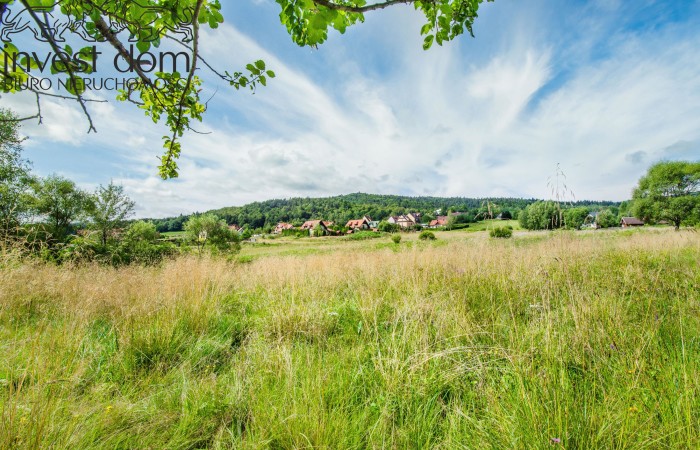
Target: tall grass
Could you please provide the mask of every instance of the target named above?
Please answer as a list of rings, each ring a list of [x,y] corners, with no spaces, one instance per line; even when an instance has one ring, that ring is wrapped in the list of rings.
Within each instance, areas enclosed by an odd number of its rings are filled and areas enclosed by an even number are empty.
[[[181,258],[158,268],[57,267],[43,264],[1,264],[0,276],[0,448],[446,448],[699,448],[700,442],[700,239],[696,233],[649,233],[521,235],[505,242],[482,239],[427,243],[402,250],[390,249],[345,252],[317,255],[260,258],[242,265],[213,259]]]

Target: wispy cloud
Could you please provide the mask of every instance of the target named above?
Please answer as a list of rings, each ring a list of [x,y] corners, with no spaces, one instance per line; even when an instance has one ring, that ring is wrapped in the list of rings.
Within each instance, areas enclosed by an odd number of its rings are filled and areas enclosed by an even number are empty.
[[[31,128],[38,145],[59,145],[67,155],[98,147],[111,169],[83,178],[86,183],[107,182],[106,176],[122,181],[139,204],[141,216],[174,214],[276,197],[328,195],[360,191],[418,195],[511,196],[548,196],[546,182],[559,162],[578,198],[625,199],[649,163],[664,158],[700,159],[700,44],[700,32],[685,20],[658,24],[654,33],[615,22],[625,12],[611,2],[585,4],[587,18],[579,23],[567,19],[568,4],[561,2],[561,13],[554,13],[547,1],[526,5],[505,1],[486,5],[475,39],[466,38],[424,53],[416,31],[421,21],[408,9],[390,13],[385,22],[377,15],[344,39],[333,38],[323,50],[310,56],[305,49],[271,52],[230,24],[206,36],[205,56],[223,68],[235,68],[262,57],[278,76],[254,95],[236,92],[212,76],[206,83],[219,88],[202,129],[212,134],[186,137],[179,180],[165,182],[155,177],[156,156],[160,151],[160,129],[143,125],[142,114],[124,106],[99,106],[97,117],[111,126],[96,136],[85,137],[81,129]],[[80,123],[75,108],[63,106],[51,114]]]

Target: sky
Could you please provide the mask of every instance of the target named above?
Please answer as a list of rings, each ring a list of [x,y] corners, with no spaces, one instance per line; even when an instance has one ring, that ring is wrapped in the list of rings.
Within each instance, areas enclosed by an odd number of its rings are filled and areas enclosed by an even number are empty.
[[[61,100],[43,99],[44,124],[24,122],[25,154],[39,176],[55,173],[71,178],[88,191],[114,180],[136,201],[138,217],[164,217],[276,198],[321,197],[357,192],[425,196],[553,198],[552,180],[556,173],[564,173],[568,196],[580,200],[625,200],[650,165],[660,160],[700,160],[700,1],[656,1],[500,0],[482,5],[474,28],[475,39],[467,35],[424,52],[419,31],[425,19],[410,6],[400,5],[367,14],[365,23],[349,28],[344,35],[334,32],[319,49],[302,48],[293,43],[278,19],[279,7],[273,0],[223,0],[224,26],[204,32],[201,43],[203,56],[218,69],[233,71],[261,58],[278,76],[256,92],[236,91],[203,68],[204,98],[212,97],[203,123],[184,138],[179,179],[163,181],[156,175],[164,130],[132,105],[116,102],[112,91],[93,94],[111,102],[89,104],[98,132],[87,134],[88,124],[75,104]],[[3,95],[0,105],[29,115],[34,113],[34,98],[18,95]]]

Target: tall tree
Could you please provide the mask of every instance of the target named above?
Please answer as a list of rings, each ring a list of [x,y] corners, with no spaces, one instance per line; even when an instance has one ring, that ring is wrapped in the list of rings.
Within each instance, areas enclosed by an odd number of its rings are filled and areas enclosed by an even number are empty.
[[[64,241],[70,232],[73,223],[84,217],[90,204],[90,195],[78,188],[73,181],[57,175],[53,175],[38,181],[35,185],[34,209],[45,221],[48,242],[52,244]]]
[[[683,223],[692,224],[700,221],[700,162],[676,161],[658,163],[650,167],[646,175],[641,178],[633,193],[633,199],[632,212],[638,217],[648,221],[669,221],[678,229]]]
[[[18,118],[12,111],[5,109],[0,109],[0,239],[4,239],[14,232],[20,223],[21,216],[27,212],[27,195],[32,179],[29,169],[29,163],[21,157],[22,141],[19,130],[19,123],[14,119]]]
[[[78,102],[87,119],[89,132],[96,131],[90,112],[90,100],[83,95],[87,88],[86,78],[93,77],[98,67],[99,52],[92,45],[76,50],[64,41],[66,35],[89,42],[106,42],[121,58],[120,65],[139,81],[120,91],[117,100],[133,102],[155,122],[164,122],[170,131],[163,139],[164,150],[159,170],[163,178],[176,177],[178,173],[177,161],[181,152],[180,138],[197,122],[201,121],[206,110],[206,102],[200,98],[202,81],[197,74],[202,66],[236,89],[254,89],[276,75],[260,59],[235,72],[216,69],[202,57],[199,50],[202,46],[200,29],[203,25],[215,30],[224,20],[218,0],[0,0],[0,16],[7,25],[3,31],[4,57],[11,62],[0,74],[0,90],[6,92],[30,91],[36,94],[38,109],[33,117],[41,121],[40,99],[46,92],[29,82],[40,69],[43,77],[61,77],[70,95],[63,97]],[[426,21],[419,31],[425,36],[423,46],[426,50],[434,43],[441,45],[467,31],[473,35],[473,24],[482,0],[387,0],[369,4],[364,0],[275,0],[281,8],[280,19],[296,44],[315,47],[327,40],[329,27],[343,34],[348,26],[364,21],[364,14],[402,4],[410,4],[424,15]],[[163,52],[160,58],[141,58],[141,54],[167,40],[175,42],[185,55],[181,57],[171,52],[166,60],[173,65],[171,72],[164,67]],[[30,29],[41,40],[24,40],[22,46],[11,40],[11,35]],[[46,53],[57,56],[47,66]],[[179,61],[186,66],[181,69],[175,67]]]
[[[110,235],[114,230],[122,226],[128,218],[134,214],[135,203],[125,194],[123,186],[111,182],[106,186],[99,186],[93,195],[89,206],[88,215],[92,222],[92,226],[99,232],[102,245],[106,246]]]

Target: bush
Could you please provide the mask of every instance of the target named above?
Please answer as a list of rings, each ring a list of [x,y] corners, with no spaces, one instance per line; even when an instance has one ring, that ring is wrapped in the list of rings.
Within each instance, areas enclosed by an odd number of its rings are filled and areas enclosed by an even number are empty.
[[[377,238],[381,237],[381,234],[376,232],[370,231],[359,231],[361,232],[356,232],[348,236],[349,241],[350,240],[363,240]]]
[[[491,230],[490,231],[490,236],[493,238],[508,238],[512,237],[513,231],[512,232],[512,227],[497,227]]]
[[[393,224],[386,221],[381,221],[378,225],[378,230],[382,232],[394,233],[400,231],[400,226],[397,224]]]
[[[391,236],[391,239],[395,244],[399,244],[401,241],[401,236],[399,234],[395,234]]]
[[[436,240],[436,237],[434,233],[430,231],[424,230],[419,235],[419,239],[422,240]]]

